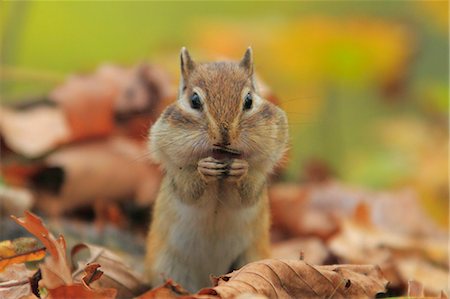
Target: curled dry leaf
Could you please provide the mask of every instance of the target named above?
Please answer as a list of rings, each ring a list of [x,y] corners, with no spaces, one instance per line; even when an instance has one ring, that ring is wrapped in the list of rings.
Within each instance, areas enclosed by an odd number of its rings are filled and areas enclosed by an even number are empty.
[[[86,266],[84,269],[85,274],[84,275],[82,278],[83,283],[88,286],[93,282],[97,280],[103,275],[103,271],[98,270],[98,269],[100,266],[100,264],[96,263],[91,263],[87,265]]]
[[[94,263],[100,264],[103,274],[100,279],[96,280],[92,285],[101,288],[113,288],[117,289],[117,296],[120,298],[130,298],[139,295],[148,288],[133,270],[128,267],[120,257],[105,248],[85,243],[81,243],[74,246],[71,252],[72,264],[78,263],[78,269],[73,273],[74,281],[80,281],[81,277],[81,270],[85,268],[87,264]],[[85,251],[88,253],[88,257],[83,261],[79,260]]]
[[[372,298],[378,293],[385,292],[387,282],[383,277],[379,268],[371,265],[348,265],[314,266],[299,260],[281,260],[271,259],[251,263],[236,271],[218,278],[215,287],[202,289],[198,294],[216,296],[220,298],[230,298],[243,293],[250,293],[261,294],[271,298],[309,298],[313,297],[326,298]]]
[[[52,235],[44,225],[41,219],[31,212],[27,211],[24,218],[18,218],[14,216],[11,216],[14,221],[26,229],[40,240],[47,249],[50,254],[40,266],[42,273],[42,283],[49,289],[53,289],[63,285],[68,285],[73,283],[70,269],[66,257],[66,244],[63,236],[56,238]]]
[[[66,257],[66,244],[64,239],[61,235],[57,240],[43,224],[40,218],[32,213],[27,211],[24,218],[19,218],[12,216],[13,220],[40,239],[47,249],[50,254],[40,266],[42,277],[41,283],[47,290],[49,294],[47,298],[52,299],[92,298],[97,299],[110,299],[115,298],[117,291],[111,288],[92,289],[87,283],[97,280],[102,275],[101,271],[97,271],[99,264],[89,265],[85,268],[85,273],[80,283],[74,283]]]
[[[81,283],[77,283],[70,285],[66,285],[60,286],[54,289],[49,289],[49,294],[48,299],[76,299],[80,298],[107,299],[112,299],[116,298],[117,292],[115,289],[109,288],[101,288],[97,289],[91,288],[90,283],[98,279],[102,276],[103,272],[97,269],[101,266],[98,264],[92,264],[87,266],[84,270],[85,272],[82,279],[81,278]]]

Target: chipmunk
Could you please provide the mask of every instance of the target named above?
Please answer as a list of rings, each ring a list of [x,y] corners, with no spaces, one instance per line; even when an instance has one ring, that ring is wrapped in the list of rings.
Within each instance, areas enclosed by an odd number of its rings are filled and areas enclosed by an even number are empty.
[[[268,175],[279,161],[286,149],[288,136],[287,119],[284,111],[261,97],[258,93],[254,75],[252,49],[248,48],[240,62],[225,62],[195,63],[186,49],[181,49],[181,77],[178,98],[176,102],[168,106],[150,130],[149,145],[153,157],[164,169],[165,175],[155,205],[147,243],[147,254],[145,264],[150,282],[154,286],[161,284],[165,278],[171,278],[191,292],[210,285],[210,275],[225,274],[250,262],[269,257],[269,231],[270,219],[267,186]]]

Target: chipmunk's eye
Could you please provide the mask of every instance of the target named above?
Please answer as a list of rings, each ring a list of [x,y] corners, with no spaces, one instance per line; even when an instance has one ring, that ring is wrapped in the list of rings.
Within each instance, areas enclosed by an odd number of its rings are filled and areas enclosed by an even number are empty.
[[[253,100],[252,95],[249,91],[245,97],[244,102],[244,110],[248,110],[252,108]]]
[[[202,108],[202,104],[200,98],[200,96],[195,92],[194,92],[191,97],[190,100],[191,101],[190,104],[193,109],[197,110],[201,110]]]

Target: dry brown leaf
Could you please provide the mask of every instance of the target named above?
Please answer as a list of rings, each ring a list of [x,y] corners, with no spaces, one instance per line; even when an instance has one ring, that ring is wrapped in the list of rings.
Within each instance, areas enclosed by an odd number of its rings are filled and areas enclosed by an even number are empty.
[[[236,271],[218,278],[215,287],[202,289],[198,294],[216,296],[220,298],[231,298],[239,294],[246,293],[262,294],[270,298],[309,298],[313,297],[328,298],[372,298],[378,293],[385,292],[387,282],[383,277],[379,268],[371,265],[344,265],[322,266],[313,266],[303,261],[289,260],[278,260],[272,259],[251,263]]]
[[[436,296],[442,291],[448,291],[449,285],[448,286],[449,273],[448,269],[445,269],[437,266],[425,260],[418,257],[405,257],[403,258],[398,258],[395,260],[395,264],[398,270],[400,277],[405,281],[409,281],[414,280],[420,282],[423,286],[424,293],[427,295],[431,295]]]
[[[32,207],[34,199],[32,194],[29,190],[22,188],[12,187],[5,185],[0,185],[0,216],[7,215],[14,215],[23,214],[24,212]],[[5,173],[2,165],[2,174],[5,180]]]
[[[446,255],[447,243],[439,239],[427,239],[420,237],[415,237],[383,230],[374,226],[367,217],[371,214],[367,205],[362,203],[357,206],[354,219],[342,219],[340,232],[329,240],[328,244],[331,251],[344,262],[351,263],[365,263],[378,264],[389,281],[391,287],[397,288],[406,285],[409,280],[413,279],[424,283],[425,290],[434,294],[446,288],[448,273],[447,259]]]
[[[57,107],[42,106],[27,110],[16,110],[8,109],[4,107],[0,107],[0,134],[9,148],[16,152],[29,158],[35,158],[41,156],[57,146],[68,141],[70,137],[70,129],[62,110]]]
[[[338,255],[347,258],[352,262],[361,262],[368,258],[365,252],[372,249],[381,251],[385,249],[389,249],[398,253],[409,254],[418,253],[431,260],[442,265],[447,265],[447,241],[443,239],[427,238],[408,235],[381,229],[375,226],[367,219],[368,207],[366,204],[362,203],[355,208],[356,214],[353,219],[342,219],[340,233],[334,236],[329,243],[331,249]]]
[[[3,152],[5,158],[1,165],[2,177],[7,186],[4,186],[5,189],[16,189],[9,186],[28,187],[28,181],[31,176],[41,169],[40,163],[30,164],[29,161],[23,160],[19,161],[14,159],[7,159],[13,156],[13,154],[7,152]],[[5,195],[7,197],[13,197],[11,198],[6,198],[7,203],[9,200],[14,201],[15,197],[18,195],[20,203],[17,204],[21,207],[25,205],[27,206],[31,204],[33,200],[25,199],[20,199],[20,197],[33,197],[29,194],[24,196],[21,194],[15,194],[14,190],[12,194],[7,191]],[[24,210],[19,213],[11,213],[7,214],[8,216],[12,214],[23,214]],[[19,192],[22,193],[22,189],[18,189]],[[30,191],[26,190],[25,193],[30,193]],[[4,144],[0,144],[0,146]]]
[[[169,77],[163,70],[150,65],[143,64],[132,68],[123,68],[112,65],[101,65],[93,74],[71,76],[62,85],[57,87],[50,95],[51,99],[59,104],[63,109],[70,125],[72,135],[72,141],[92,137],[109,135],[115,127],[116,116],[120,119],[129,117],[133,118],[136,114],[147,113],[147,127],[161,111],[160,105],[163,99],[173,95]]]
[[[4,107],[0,107],[0,133],[8,147],[15,152],[30,158],[40,157],[61,145],[74,141],[96,137],[106,136],[112,133],[116,127],[116,116],[125,113],[131,113],[131,119],[137,113],[146,112],[149,116],[145,125],[148,126],[162,110],[162,100],[173,95],[169,78],[164,71],[153,66],[143,65],[128,69],[110,65],[100,66],[94,74],[79,76],[72,76],[50,93],[50,102],[45,104],[37,104],[25,109],[11,109]],[[141,138],[145,130],[139,132]],[[135,95],[130,98],[131,94]]]
[[[84,76],[71,76],[61,85],[51,92],[50,98],[57,103],[61,107],[69,125],[70,131],[70,139],[73,141],[93,137],[105,136],[111,133],[114,128],[114,99],[117,95],[120,88],[116,85],[108,84],[107,81],[100,78],[94,75]]]
[[[66,257],[66,244],[63,235],[56,239],[43,224],[41,219],[32,213],[27,211],[24,218],[18,218],[14,216],[11,216],[14,221],[26,229],[40,240],[44,245],[50,254],[40,266],[42,273],[42,283],[49,289],[54,289],[63,285],[69,285],[73,283],[70,269]]]
[[[59,150],[48,156],[45,160],[48,169],[60,168],[64,175],[64,180],[59,192],[39,192],[36,202],[39,208],[51,215],[59,215],[63,213],[83,206],[92,205],[94,200],[102,201],[106,203],[117,200],[134,198],[139,205],[148,205],[153,201],[157,194],[161,177],[161,173],[158,167],[150,163],[147,158],[148,150],[145,144],[126,138],[117,137],[99,141],[95,141],[76,145]],[[84,176],[89,173],[89,180]]]
[[[339,182],[330,180],[324,183],[318,184],[310,184],[302,188],[307,189],[304,201],[306,210],[317,210],[324,214],[345,217],[352,217],[355,213],[355,209],[361,204],[366,204],[370,212],[368,216],[373,226],[406,236],[424,237],[448,240],[448,233],[433,222],[431,218],[425,213],[423,208],[420,204],[417,193],[410,189],[402,189],[389,191],[375,192],[353,186],[346,185]],[[409,209],[407,214],[404,213],[405,208]]]
[[[235,299],[269,299],[269,298],[265,296],[260,294],[248,293],[244,293],[236,296]]]
[[[95,137],[101,137],[109,135],[114,130],[114,116],[112,96],[107,86],[98,85],[94,82],[87,81],[89,87],[76,89],[77,93],[74,92],[68,95],[67,99],[59,101],[64,113],[70,128],[70,137],[71,141],[75,141]],[[82,80],[73,84],[85,84]]]
[[[145,284],[142,279],[140,279],[134,271],[128,267],[120,257],[105,248],[85,243],[74,245],[71,252],[72,264],[78,263],[78,269],[85,269],[87,263],[96,263],[101,264],[101,268],[104,274],[92,285],[101,288],[113,288],[117,289],[117,296],[120,298],[130,298],[138,295],[148,288]],[[78,256],[82,255],[83,251],[87,251],[89,254],[86,261],[79,261]],[[78,282],[81,278],[81,271],[78,270],[73,273],[74,280]]]
[[[424,286],[421,282],[414,280],[410,280],[409,282],[408,280],[408,285],[407,298],[416,298],[421,299],[419,298],[438,299],[448,299],[448,297],[446,293],[442,290],[437,294],[432,296],[430,295],[426,295],[424,290]]]
[[[269,190],[269,195],[271,206],[271,210],[274,227],[279,227],[286,231],[293,236],[300,236],[311,235],[320,237],[325,239],[337,231],[337,224],[335,219],[330,215],[318,209],[311,209],[309,202],[310,200],[309,189],[302,187],[297,184],[282,183],[272,186]]]
[[[120,92],[116,100],[116,112],[120,115],[132,114],[138,112],[148,112],[153,119],[161,113],[165,105],[164,99],[175,97],[175,89],[172,88],[169,76],[164,70],[153,65],[141,64],[131,70],[131,73]]]
[[[85,274],[84,275],[82,278],[83,284],[87,285],[88,286],[93,282],[97,281],[102,276],[104,272],[98,269],[100,266],[100,264],[96,263],[90,263],[86,265],[84,269]]]
[[[48,292],[49,294],[48,299],[75,299],[82,298],[105,299],[112,299],[116,298],[117,292],[114,288],[105,288],[95,289],[90,287],[89,283],[94,281],[100,278],[103,273],[97,269],[101,266],[98,264],[91,264],[84,269],[85,273],[82,278],[81,283],[77,283],[69,285],[60,286],[54,289],[49,289]]]
[[[441,228],[427,215],[424,208],[421,204],[418,194],[413,190],[407,189],[390,192],[381,192],[374,194],[369,204],[371,212],[371,220],[376,227],[394,232],[402,235],[411,237],[432,239],[441,240],[448,242],[448,232]],[[409,213],[404,213],[406,208]]]
[[[32,275],[31,271],[27,270],[26,266],[23,264],[13,264],[6,267],[5,271],[0,273],[0,298],[21,298],[25,296],[32,295],[31,290],[30,284],[28,282],[28,277]],[[35,298],[33,294],[34,299]]]
[[[100,264],[89,265],[83,269],[85,273],[81,279],[81,283],[74,283],[66,257],[66,244],[62,235],[57,239],[53,236],[43,224],[40,218],[30,212],[27,211],[24,218],[19,218],[12,216],[13,220],[40,239],[47,249],[50,254],[40,266],[42,277],[41,283],[47,289],[50,299],[92,298],[97,299],[110,299],[115,298],[117,291],[111,288],[92,289],[87,283],[99,279],[102,273],[97,270]]]
[[[189,296],[187,291],[183,289],[180,285],[169,279],[162,285],[146,292],[135,298],[138,299],[159,299],[188,298],[197,298],[193,296]]]

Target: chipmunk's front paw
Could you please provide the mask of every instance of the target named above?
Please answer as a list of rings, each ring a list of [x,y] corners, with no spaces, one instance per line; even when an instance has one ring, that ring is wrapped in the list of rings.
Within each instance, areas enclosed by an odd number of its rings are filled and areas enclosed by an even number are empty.
[[[228,170],[228,168],[225,162],[215,159],[212,157],[208,157],[203,159],[202,159],[198,162],[198,166],[197,169],[202,179],[206,182],[208,182],[216,180],[223,177]]]
[[[247,161],[238,159],[233,159],[227,166],[227,170],[228,170],[225,174],[227,181],[236,182],[240,181],[243,178],[247,175],[249,166]]]

